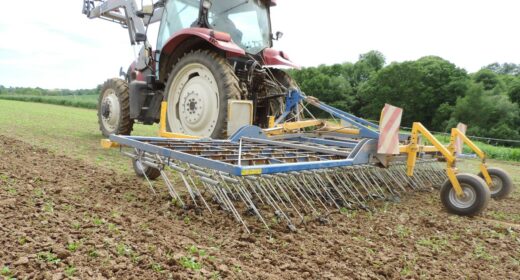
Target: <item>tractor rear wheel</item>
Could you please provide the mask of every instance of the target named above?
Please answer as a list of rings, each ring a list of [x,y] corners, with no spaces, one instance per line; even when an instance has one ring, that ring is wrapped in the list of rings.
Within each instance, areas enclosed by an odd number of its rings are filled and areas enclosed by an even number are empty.
[[[225,58],[209,50],[200,50],[187,53],[174,66],[168,79],[165,91],[168,103],[167,114],[167,127],[170,132],[220,139],[227,137],[228,100],[235,99],[240,99],[241,92],[238,79],[233,70]]]
[[[98,121],[102,134],[106,137],[112,134],[121,135],[130,135],[134,123],[132,119],[130,119],[129,94],[127,82],[121,79],[113,78],[106,81],[101,88],[98,103]]]
[[[507,197],[512,191],[514,187],[512,179],[508,173],[503,170],[499,168],[488,168],[488,172],[492,180],[493,185],[489,187],[491,195],[491,198],[498,199],[502,199]],[[479,177],[484,178],[483,174],[480,172],[478,175]]]
[[[457,178],[464,194],[462,197],[457,196],[456,192],[452,185],[451,181],[449,179],[442,185],[440,193],[441,199],[442,202],[449,212],[464,216],[474,216],[479,214],[486,208],[490,198],[490,191],[483,179],[473,174],[462,173],[457,175]]]

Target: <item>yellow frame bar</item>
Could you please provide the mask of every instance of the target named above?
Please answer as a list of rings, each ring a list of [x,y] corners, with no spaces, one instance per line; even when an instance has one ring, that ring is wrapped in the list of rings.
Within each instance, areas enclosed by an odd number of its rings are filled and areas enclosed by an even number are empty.
[[[163,101],[161,104],[160,120],[159,125],[160,129],[159,130],[159,136],[162,137],[169,138],[190,139],[200,139],[201,137],[183,134],[181,133],[177,133],[167,132],[166,127],[166,120],[167,106],[167,102]]]
[[[318,126],[324,125],[324,121],[320,120],[308,120],[291,122],[287,122],[282,124],[276,125],[274,125],[274,117],[270,117],[269,122],[269,128],[265,129],[264,130],[265,133],[269,135],[280,135],[286,132],[290,132],[295,130],[309,127]]]

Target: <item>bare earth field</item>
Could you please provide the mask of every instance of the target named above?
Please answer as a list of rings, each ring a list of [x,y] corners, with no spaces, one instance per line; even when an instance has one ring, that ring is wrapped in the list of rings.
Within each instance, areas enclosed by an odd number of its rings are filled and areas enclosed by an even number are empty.
[[[378,279],[399,278],[424,279],[520,279],[520,192],[517,188],[510,199],[491,201],[488,210],[479,218],[466,218],[448,214],[443,209],[436,190],[412,193],[397,203],[381,202],[374,212],[355,211],[331,214],[329,224],[314,222],[299,226],[299,233],[288,233],[282,228],[269,232],[258,226],[251,235],[245,234],[240,225],[224,212],[215,213],[187,211],[174,206],[165,189],[158,184],[158,195],[154,196],[144,182],[126,171],[106,167],[86,158],[71,157],[36,144],[20,141],[15,130],[9,137],[0,129],[0,275],[8,279],[61,279],[65,278],[88,279],[298,279]],[[520,163],[491,162],[492,165],[504,168],[514,176],[515,184],[520,185]],[[474,168],[476,161],[466,161],[461,168]]]

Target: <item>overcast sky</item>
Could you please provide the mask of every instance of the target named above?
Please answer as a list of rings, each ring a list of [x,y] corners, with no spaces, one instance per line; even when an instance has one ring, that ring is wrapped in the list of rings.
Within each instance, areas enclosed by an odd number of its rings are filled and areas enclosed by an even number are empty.
[[[387,62],[411,60],[427,55],[438,55],[471,72],[476,71],[485,65],[495,62],[507,62],[520,63],[520,46],[518,14],[520,10],[520,1],[510,0],[360,0],[356,1],[338,0],[305,1],[301,0],[278,0],[279,4],[272,11],[273,31],[282,31],[285,35],[281,41],[275,43],[275,47],[288,53],[291,59],[303,66],[312,66],[345,62],[355,62],[360,54],[373,50],[379,50],[386,56]],[[60,0],[49,1],[33,0],[18,1],[2,1],[0,12],[0,86],[24,86],[48,88],[91,88],[111,77],[117,76],[121,65],[126,69],[134,57],[134,51],[130,46],[127,31],[116,24],[100,20],[89,20],[81,13],[82,1]]]

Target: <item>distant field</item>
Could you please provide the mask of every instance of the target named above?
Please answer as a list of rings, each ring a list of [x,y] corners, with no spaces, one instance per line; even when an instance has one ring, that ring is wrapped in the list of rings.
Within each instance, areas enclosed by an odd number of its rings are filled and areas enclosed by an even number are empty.
[[[98,95],[78,95],[56,96],[36,96],[16,95],[12,95],[0,94],[0,99],[20,101],[42,103],[67,106],[72,107],[84,108],[91,109],[95,109],[97,105],[98,99]]]
[[[73,158],[78,158],[101,166],[123,171],[130,171],[131,166],[127,158],[120,156],[118,149],[103,150],[99,143],[102,138],[97,120],[96,110],[69,107],[35,103],[4,100],[0,100],[0,134],[7,135],[33,145],[48,149],[59,154],[64,154]],[[134,135],[157,136],[158,126],[149,126],[136,124],[133,131]]]

